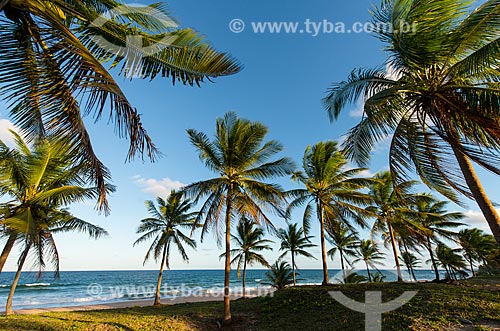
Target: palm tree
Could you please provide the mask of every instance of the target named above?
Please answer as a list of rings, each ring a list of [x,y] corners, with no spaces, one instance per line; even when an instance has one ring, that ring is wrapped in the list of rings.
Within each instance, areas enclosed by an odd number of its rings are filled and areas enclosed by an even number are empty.
[[[169,78],[174,82],[193,85],[215,77],[234,74],[240,70],[239,63],[226,54],[217,52],[204,41],[202,36],[190,29],[179,29],[160,3],[135,8],[114,0],[93,0],[71,1],[57,0],[42,4],[38,0],[14,1],[0,1],[0,82],[3,100],[7,102],[13,123],[31,138],[49,134],[60,137],[65,137],[75,150],[75,160],[90,164],[93,169],[92,177],[100,191],[99,206],[107,212],[106,183],[109,179],[109,172],[94,152],[83,118],[91,113],[96,121],[105,116],[113,122],[120,137],[127,136],[131,142],[127,160],[140,153],[156,160],[157,148],[142,125],[139,113],[131,104],[104,64],[128,78],[135,76],[148,80],[159,77]],[[103,116],[108,106],[110,115]]]
[[[412,206],[416,212],[417,221],[425,230],[418,235],[420,243],[425,247],[430,256],[430,258],[435,274],[436,280],[440,280],[439,272],[434,254],[433,243],[439,243],[439,237],[454,240],[457,234],[451,230],[465,224],[456,221],[463,219],[464,215],[459,212],[448,212],[445,208],[448,203],[447,201],[440,201],[429,195],[422,195],[417,197],[415,202]]]
[[[304,236],[304,232],[302,228],[298,228],[298,225],[295,223],[291,223],[286,230],[284,229],[279,229],[278,233],[278,237],[281,241],[280,250],[284,251],[282,255],[278,259],[282,259],[289,251],[291,255],[291,262],[293,277],[293,285],[296,286],[296,273],[295,271],[297,267],[295,261],[295,257],[299,255],[311,258],[315,257],[305,250],[317,246],[309,241],[312,237],[307,238]]]
[[[289,263],[285,261],[280,261],[278,260],[271,266],[269,271],[267,271],[265,275],[269,282],[265,284],[269,284],[279,290],[284,288],[289,285],[293,284],[293,272],[291,267]]]
[[[98,196],[98,188],[84,188],[85,180],[89,175],[89,171],[84,164],[74,165],[72,161],[73,157],[71,149],[62,141],[54,138],[38,139],[33,143],[33,151],[27,144],[20,135],[13,131],[9,131],[13,137],[15,146],[11,149],[0,139],[0,194],[12,200],[0,204],[0,212],[3,216],[0,224],[3,228],[1,236],[7,236],[7,240],[0,256],[0,272],[2,271],[6,261],[15,243],[23,241],[21,234],[25,232],[24,225],[20,225],[23,231],[17,231],[9,223],[16,219],[23,222],[31,222],[38,218],[43,218],[45,214],[53,213],[53,210],[69,204]],[[114,191],[114,186],[107,185],[108,192]]]
[[[271,221],[266,215],[266,209],[282,214],[281,207],[285,202],[285,194],[279,185],[262,182],[264,180],[291,174],[295,168],[293,163],[288,157],[270,161],[271,157],[282,150],[282,146],[276,141],[263,142],[268,131],[267,127],[261,123],[239,118],[234,112],[228,112],[224,117],[216,119],[216,135],[212,142],[207,135],[192,129],[187,131],[191,141],[198,151],[199,156],[207,168],[217,173],[217,177],[188,185],[184,189],[187,195],[194,198],[195,204],[206,197],[202,205],[200,215],[196,218],[195,226],[202,224],[202,238],[212,228],[218,229],[220,219],[224,217],[225,241],[225,258],[224,323],[228,324],[231,320],[229,291],[230,277],[231,224],[235,214],[244,215],[258,224],[262,223],[273,229]],[[217,237],[220,243],[220,232]]]
[[[358,191],[367,186],[370,181],[365,178],[356,178],[364,169],[346,169],[347,162],[334,141],[318,142],[313,146],[308,146],[303,156],[303,170],[295,173],[291,178],[305,185],[304,189],[292,190],[288,192],[294,199],[290,204],[287,210],[288,218],[294,208],[306,205],[303,216],[303,227],[306,237],[309,234],[311,219],[315,209],[320,226],[320,236],[322,256],[323,280],[322,285],[328,284],[328,278],[327,255],[325,237],[325,229],[327,218],[348,225],[352,219],[359,225],[364,226],[365,224],[363,216],[365,212],[359,205],[368,203],[370,197]]]
[[[404,33],[398,29],[386,29],[375,32],[380,40],[385,43],[388,54],[387,66],[391,70],[369,69],[354,70],[347,81],[332,85],[324,102],[331,121],[336,119],[346,105],[360,98],[364,100],[364,112],[360,123],[351,129],[343,146],[347,156],[362,166],[366,164],[376,143],[390,137],[389,163],[395,186],[409,178],[408,171],[415,171],[424,183],[454,201],[458,201],[457,193],[475,199],[485,217],[496,240],[500,245],[500,218],[486,194],[473,167],[473,162],[495,173],[500,174],[498,159],[500,148],[500,94],[497,61],[500,51],[496,46],[498,28],[496,23],[500,18],[497,0],[488,0],[472,11],[471,2],[462,0],[418,1],[386,0],[374,14],[375,26],[400,26],[408,23],[414,30],[410,33]]]
[[[412,181],[404,182],[393,188],[393,184],[390,172],[385,171],[376,174],[374,177],[375,181],[370,188],[370,194],[373,200],[373,205],[366,208],[375,219],[372,229],[372,235],[378,233],[382,233],[382,237],[386,239],[386,243],[390,243],[396,265],[399,282],[403,281],[397,247],[398,238],[404,237],[408,238],[412,234],[418,233],[422,230],[420,226],[410,219],[411,213],[404,202],[410,204],[419,196],[409,192],[416,182]]]
[[[376,267],[377,264],[383,264],[379,261],[384,259],[384,254],[379,251],[376,245],[370,240],[360,240],[358,248],[359,257],[352,262],[354,263],[363,261],[365,265],[367,271],[368,277],[369,282],[372,282],[372,277],[370,271],[370,267],[378,270]]]
[[[400,258],[407,268],[408,272],[408,274],[414,279],[412,280],[417,281],[416,275],[415,274],[414,269],[418,267],[420,263],[420,261],[416,255],[408,251],[403,251]]]
[[[144,264],[152,257],[157,261],[161,256],[161,261],[155,296],[154,305],[160,305],[160,295],[164,266],[170,269],[170,254],[172,246],[176,247],[184,261],[190,261],[183,245],[183,243],[192,248],[196,248],[196,243],[179,229],[183,227],[188,229],[192,228],[197,212],[188,212],[192,208],[192,204],[188,199],[184,199],[183,196],[174,190],[172,190],[166,201],[162,197],[157,197],[156,202],[158,207],[155,206],[154,202],[149,200],[145,202],[147,210],[151,216],[140,221],[141,223],[137,229],[136,233],[143,234],[134,242],[134,246],[149,240],[153,240],[144,259]]]
[[[357,250],[359,246],[359,240],[356,232],[354,232],[349,229],[341,223],[332,222],[327,225],[326,230],[328,235],[327,239],[333,247],[327,252],[328,256],[333,260],[334,257],[337,251],[339,252],[342,272],[344,282],[346,281],[346,277],[345,264],[351,265],[351,263],[348,259],[348,257],[355,257],[357,254]]]
[[[496,248],[494,240],[492,240],[491,235],[486,235],[482,230],[475,228],[470,229],[465,229],[460,231],[458,235],[458,240],[463,252],[464,256],[469,264],[471,271],[473,276],[477,276],[474,269],[474,261],[483,262],[486,266],[488,257],[491,251]]]
[[[55,268],[57,278],[59,272],[59,257],[53,233],[75,231],[86,233],[91,237],[96,239],[107,234],[106,230],[78,218],[70,214],[64,207],[74,202],[81,202],[87,199],[96,198],[99,194],[99,188],[95,187],[88,188],[84,186],[89,174],[89,170],[82,165],[73,165],[73,155],[70,147],[63,141],[52,138],[35,140],[32,151],[19,135],[12,132],[15,138],[16,147],[9,150],[9,158],[3,159],[0,169],[0,193],[12,199],[0,205],[0,209],[6,217],[2,220],[2,224],[7,230],[9,237],[15,237],[14,242],[22,243],[23,247],[14,279],[7,301],[6,314],[11,314],[13,296],[23,267],[30,252],[33,251],[40,274],[45,265],[46,255]],[[5,261],[13,246],[8,241],[3,251]],[[7,146],[0,140],[1,149],[8,150]],[[107,191],[113,191],[113,187],[107,186]]]
[[[459,254],[460,250],[459,248],[453,249],[447,246],[440,242],[436,247],[436,256],[441,264],[445,269],[449,278],[457,280],[457,273],[459,273],[460,269],[464,269],[466,266],[462,256]]]
[[[230,254],[233,258],[231,264],[237,263],[237,268],[238,278],[240,278],[242,267],[243,269],[242,281],[243,295],[243,299],[246,295],[246,275],[247,265],[251,265],[255,262],[260,264],[268,268],[271,266],[261,254],[257,253],[266,250],[273,250],[268,244],[273,243],[271,240],[263,239],[264,233],[261,228],[255,228],[255,223],[247,218],[243,217],[238,224],[236,229],[237,231],[237,236],[231,235],[233,241],[237,244],[238,248],[230,250]],[[221,258],[225,257],[225,252],[219,256]]]

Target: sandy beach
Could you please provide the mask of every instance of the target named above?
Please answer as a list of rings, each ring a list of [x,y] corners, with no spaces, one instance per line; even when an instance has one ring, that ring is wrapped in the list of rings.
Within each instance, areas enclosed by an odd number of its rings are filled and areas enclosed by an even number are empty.
[[[87,311],[94,310],[119,309],[127,308],[151,306],[153,305],[153,299],[146,300],[135,300],[111,302],[104,304],[82,305],[74,306],[52,307],[43,308],[21,309],[15,310],[15,314],[37,314],[51,312]],[[223,300],[222,296],[208,295],[203,296],[191,296],[171,298],[165,298],[161,300],[162,305],[173,305],[178,304],[200,302],[217,301],[221,301]],[[235,300],[242,297],[239,293],[237,294],[231,295],[231,300]],[[255,297],[259,294],[250,292],[245,296],[249,298]],[[5,312],[3,310],[0,314]]]

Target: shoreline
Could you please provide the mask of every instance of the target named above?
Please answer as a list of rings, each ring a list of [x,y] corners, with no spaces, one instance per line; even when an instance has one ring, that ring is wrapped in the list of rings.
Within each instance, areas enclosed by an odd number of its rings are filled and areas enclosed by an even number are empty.
[[[101,304],[78,305],[57,307],[35,308],[14,309],[14,314],[19,315],[25,315],[55,312],[69,312],[88,311],[99,310],[122,309],[140,307],[153,306],[154,299],[137,299],[139,300],[119,301]],[[206,295],[204,296],[188,296],[172,298],[163,298],[161,301],[161,306],[165,306],[172,305],[190,303],[218,301],[223,301],[223,295]],[[262,295],[249,291],[246,296],[246,298],[254,298]],[[242,298],[240,293],[230,295],[232,301],[234,300]],[[271,291],[265,294],[271,294],[275,291]],[[0,311],[0,314],[4,314],[6,311]]]

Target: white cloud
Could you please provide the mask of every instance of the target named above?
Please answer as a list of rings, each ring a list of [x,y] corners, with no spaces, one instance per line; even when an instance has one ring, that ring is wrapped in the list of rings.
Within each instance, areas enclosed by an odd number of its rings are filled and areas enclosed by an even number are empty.
[[[350,117],[359,118],[360,118],[363,116],[364,110],[364,101],[361,97],[356,103],[355,107],[352,109],[351,109],[349,113]]]
[[[137,175],[132,178],[136,184],[141,187],[143,192],[151,195],[154,197],[159,196],[164,198],[167,197],[172,189],[178,189],[186,185],[179,181],[175,181],[167,177],[159,180],[151,178],[144,178],[139,175]]]
[[[484,217],[482,213],[482,212],[474,210],[468,210],[462,213],[466,216],[465,217],[461,222],[464,223],[469,227],[475,227],[480,229],[488,233],[491,233],[489,226]],[[500,213],[500,208],[497,208],[497,213]]]
[[[6,119],[0,119],[0,138],[7,146],[12,147],[14,146],[14,141],[11,134],[8,130],[12,130],[17,132],[19,131],[17,127],[10,121]]]

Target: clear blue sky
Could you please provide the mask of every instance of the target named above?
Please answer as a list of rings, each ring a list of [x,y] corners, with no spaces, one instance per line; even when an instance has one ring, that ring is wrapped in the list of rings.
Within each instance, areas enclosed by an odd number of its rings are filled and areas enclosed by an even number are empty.
[[[98,216],[93,207],[93,203],[71,207],[75,215],[103,226],[111,233],[110,238],[92,242],[81,235],[58,235],[56,239],[61,257],[61,270],[140,269],[147,245],[132,248],[138,221],[147,216],[144,200],[153,198],[173,185],[186,184],[213,176],[203,166],[187,138],[186,128],[194,128],[212,135],[216,118],[231,110],[243,117],[265,123],[270,129],[269,138],[278,140],[286,146],[283,154],[292,157],[299,163],[306,145],[329,139],[338,139],[357,122],[356,105],[346,109],[338,122],[330,124],[320,102],[331,82],[344,80],[353,68],[384,66],[383,45],[369,33],[321,34],[315,37],[308,34],[252,34],[250,21],[317,21],[344,22],[349,27],[353,22],[369,22],[372,2],[364,0],[335,2],[327,0],[300,1],[268,0],[247,1],[221,0],[208,1],[188,0],[172,0],[167,3],[169,9],[184,27],[191,27],[202,32],[217,49],[227,51],[240,60],[245,67],[241,73],[233,76],[216,79],[214,83],[206,82],[201,88],[177,85],[172,87],[170,80],[143,81],[118,79],[124,91],[142,115],[143,123],[165,156],[156,163],[136,161],[125,164],[128,142],[117,138],[105,121],[94,125],[89,121],[88,127],[97,153],[110,169],[118,189],[110,199],[112,214],[108,217]],[[175,252],[170,265],[175,269],[223,268],[218,256],[221,251],[209,235],[196,252],[190,251],[191,262],[185,265]],[[387,149],[382,145],[375,151],[371,167],[372,174],[387,167]],[[499,201],[498,178],[480,172],[487,190],[493,200]],[[238,34],[231,32],[227,24],[236,17],[247,22],[246,30]],[[472,202],[467,212],[475,226],[486,227]],[[321,268],[320,260],[298,260],[300,268]],[[3,138],[8,125],[7,114],[3,106],[0,123],[0,133]],[[280,183],[286,188],[293,188],[295,184],[284,178]],[[7,262],[7,270],[14,270],[15,255]],[[265,255],[272,261],[280,254],[276,251]],[[275,225],[282,228],[285,224],[283,220],[275,219]],[[337,269],[340,263],[336,259],[328,265]],[[150,262],[144,268],[155,269],[157,264]],[[318,228],[315,224],[312,232],[318,237]],[[312,252],[319,257],[319,247]],[[450,209],[459,210],[458,206],[450,205]]]

